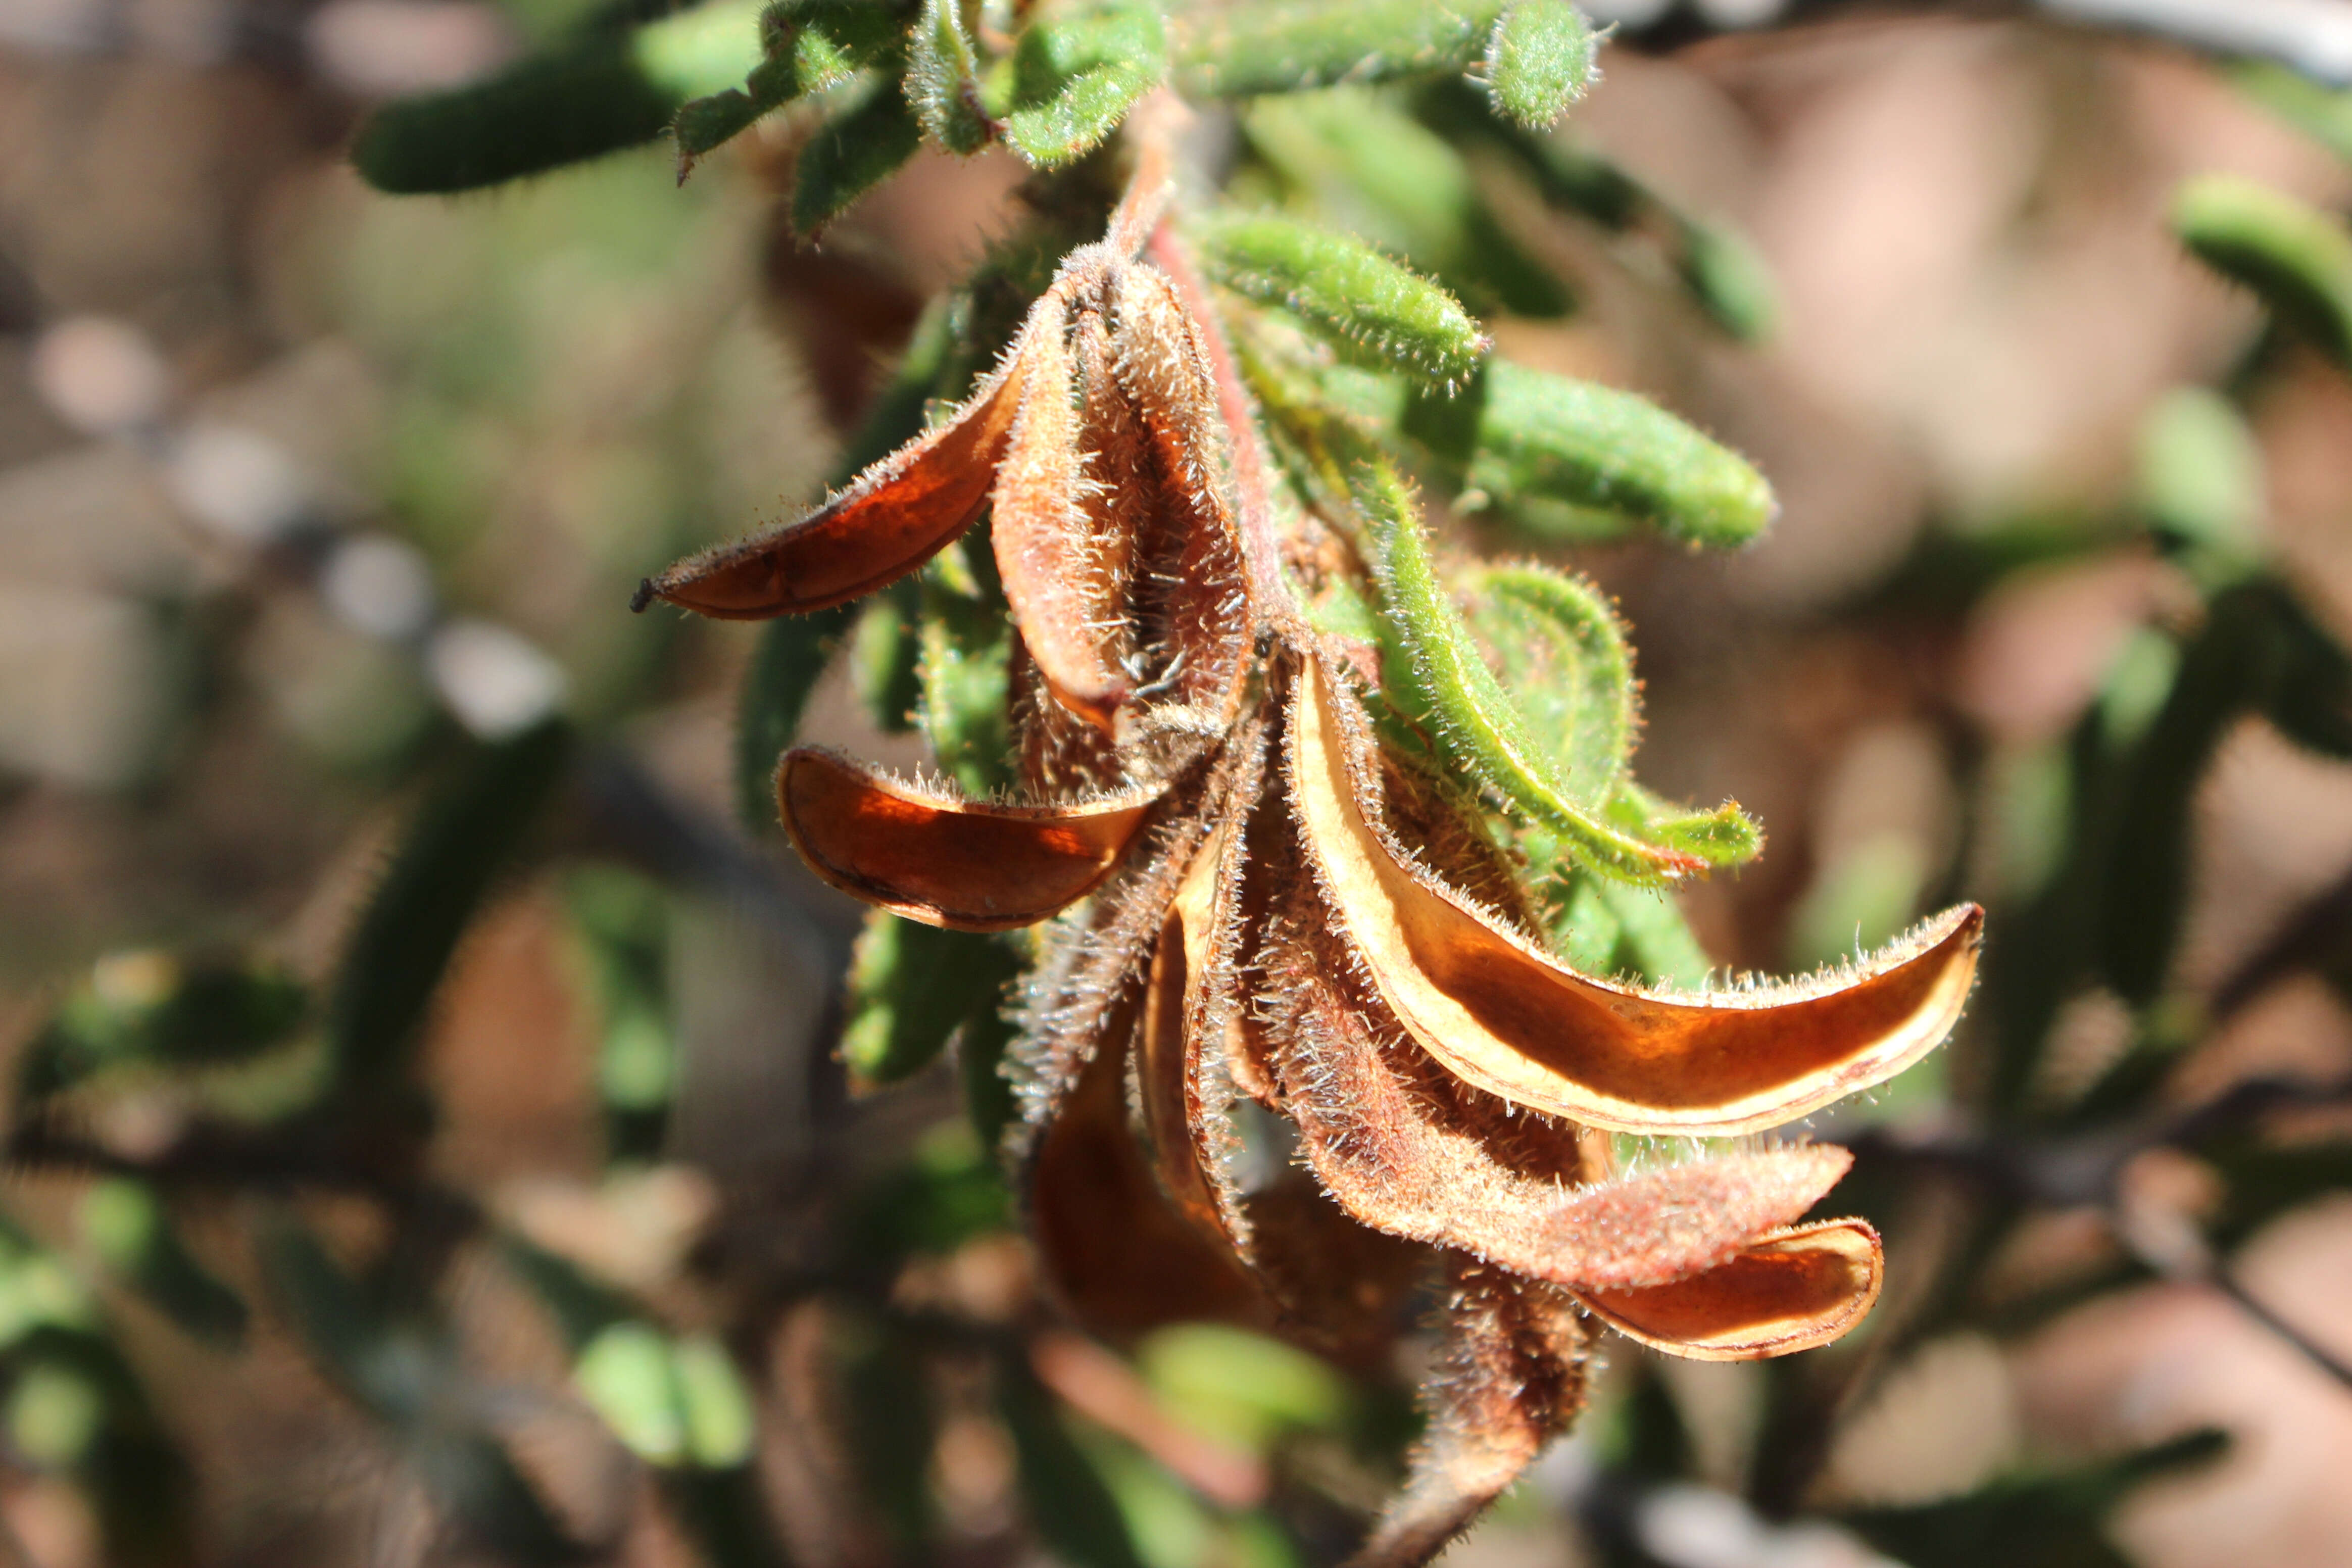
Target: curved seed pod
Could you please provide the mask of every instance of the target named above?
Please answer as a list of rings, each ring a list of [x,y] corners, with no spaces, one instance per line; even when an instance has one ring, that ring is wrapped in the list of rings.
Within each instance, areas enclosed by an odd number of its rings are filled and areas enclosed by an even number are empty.
[[[1387,608],[1406,657],[1394,665],[1450,757],[1507,799],[1524,817],[1563,837],[1582,858],[1622,879],[1654,884],[1704,869],[1710,861],[1687,850],[1654,843],[1616,824],[1576,795],[1560,760],[1537,742],[1514,699],[1488,667],[1460,613],[1436,576],[1419,522],[1417,499],[1385,459],[1378,459],[1363,485],[1366,505],[1384,546],[1379,570]]]
[[[1348,955],[1314,928],[1324,919],[1311,895],[1294,895],[1270,943],[1267,963],[1272,1066],[1312,1169],[1336,1200],[1360,1222],[1402,1237],[1462,1249],[1523,1275],[1577,1289],[1661,1284],[1711,1268],[1734,1258],[1758,1236],[1802,1216],[1850,1168],[1851,1155],[1836,1147],[1798,1146],[1721,1156],[1602,1183],[1572,1186],[1586,1169],[1575,1127],[1507,1115],[1507,1107],[1462,1089],[1437,1063],[1399,1037],[1379,1003],[1347,977]]]
[[[827,883],[909,920],[966,931],[997,931],[1034,924],[1095,889],[1115,868],[1150,809],[1150,797],[1134,795],[1057,806],[1015,805],[968,800],[892,780],[825,749],[798,747],[786,754],[777,772],[778,804],[785,831],[811,868]]]
[[[1196,1226],[1242,1252],[1248,1247],[1249,1226],[1238,1195],[1222,1177],[1222,1158],[1232,1134],[1221,1117],[1212,1125],[1197,1078],[1203,1056],[1223,1046],[1203,1038],[1212,1029],[1222,1035],[1237,1006],[1232,944],[1235,885],[1222,873],[1237,858],[1240,835],[1227,828],[1205,845],[1181,883],[1163,925],[1146,984],[1137,1046],[1137,1100],[1143,1133],[1163,1191]]]
[[[1429,1417],[1426,1434],[1411,1455],[1406,1486],[1389,1504],[1346,1568],[1416,1568],[1428,1562],[1518,1478],[1549,1440],[1568,1427],[1584,1405],[1588,1334],[1567,1294],[1456,1255],[1451,1258],[1444,1333],[1422,1397]]]
[[[1271,214],[1234,214],[1203,218],[1192,226],[1208,268],[1217,280],[1248,298],[1286,307],[1318,331],[1367,353],[1382,366],[1422,382],[1451,388],[1471,374],[1492,342],[1448,291],[1355,239]]]
[[[1705,546],[1730,546],[1750,542],[1767,527],[1779,510],[1768,481],[1748,460],[1638,395],[1495,360],[1490,362],[1467,474],[1469,487],[1507,506],[1524,500],[1548,501],[1644,522],[1675,538]]]
[[[1131,263],[1113,272],[1110,304],[1110,335],[1117,382],[1134,404],[1159,481],[1158,531],[1137,550],[1135,613],[1150,641],[1142,652],[1150,680],[1167,694],[1161,701],[1193,710],[1198,727],[1219,732],[1231,724],[1242,697],[1244,667],[1254,636],[1254,612],[1240,537],[1226,489],[1223,422],[1202,331],[1164,273],[1146,263]]]
[[[1570,0],[1517,0],[1496,23],[1486,54],[1487,94],[1495,110],[1506,118],[1531,130],[1543,130],[1558,122],[1593,80],[1595,43],[1588,24]]]
[[[688,558],[642,584],[631,607],[641,610],[656,598],[717,619],[756,619],[822,609],[862,596],[912,572],[970,527],[987,502],[995,468],[1010,438],[1017,407],[1025,393],[1036,328],[1033,325],[1015,342],[992,374],[951,418],[877,462],[812,514]]]
[[[1063,705],[1108,732],[1130,685],[1110,643],[1122,620],[1117,601],[1124,573],[1105,574],[1120,550],[1098,548],[1090,501],[1107,485],[1086,475],[1088,454],[1081,449],[1079,413],[1073,406],[1074,375],[1069,348],[1059,321],[1048,320],[1034,339],[1029,381],[992,496],[991,534],[999,574],[1026,648],[1051,693]]]
[[[1579,1297],[1593,1314],[1622,1333],[1670,1354],[1698,1360],[1747,1360],[1778,1356],[1823,1345],[1843,1335],[1867,1313],[1882,1288],[1883,1255],[1876,1232],[1864,1221],[1847,1218],[1797,1227],[1760,1239],[1727,1264],[1673,1284],[1643,1289],[1582,1291]]]
[[[2284,193],[2240,177],[2210,174],[2187,183],[2176,195],[2170,217],[2175,233],[2190,251],[2223,276],[2250,289],[2286,324],[2305,334],[2341,364],[2352,366],[2352,236],[2342,223]]]
[[[1750,1131],[1799,1118],[1900,1071],[1941,1042],[1958,1017],[1972,981],[1982,910],[1967,904],[1946,912],[1843,973],[1733,992],[1678,996],[1585,977],[1540,952],[1430,876],[1368,815],[1380,792],[1367,721],[1318,659],[1309,658],[1291,711],[1289,757],[1294,805],[1318,881],[1382,998],[1412,1037],[1464,1080],[1514,1102],[1612,1131],[1703,1134]]]

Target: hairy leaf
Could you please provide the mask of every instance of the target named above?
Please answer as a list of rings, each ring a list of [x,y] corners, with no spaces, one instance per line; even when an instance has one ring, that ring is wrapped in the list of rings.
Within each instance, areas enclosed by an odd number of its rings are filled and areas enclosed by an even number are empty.
[[[979,103],[979,64],[957,0],[925,0],[911,36],[904,89],[924,131],[949,152],[964,156],[979,152],[992,141],[996,129]]]
[[[2190,180],[2176,195],[2171,215],[2174,232],[2189,250],[2224,277],[2251,289],[2284,325],[2305,336],[2342,365],[2352,369],[2352,235],[2341,222],[2284,193],[2237,176],[2208,175]]]
[[[854,100],[836,110],[802,150],[795,166],[791,213],[793,230],[804,239],[812,239],[857,199],[908,162],[920,145],[921,127],[911,106],[892,79],[878,77]]]
[[[1533,131],[1548,128],[1563,117],[1593,79],[1596,42],[1587,22],[1570,0],[1516,0],[1496,23],[1486,53],[1486,91],[1497,113]]]
[[[1019,954],[1002,942],[973,933],[940,929],[877,910],[870,911],[853,952],[840,1053],[856,1081],[876,1087],[899,1081],[929,1066],[961,1026],[1001,1008],[1003,988],[1019,968]]]
[[[1181,85],[1189,96],[1234,97],[1285,93],[1341,82],[1362,83],[1465,69],[1481,58],[1505,5],[1498,0],[1438,5],[1410,0],[1277,0],[1274,3],[1215,8],[1189,16],[1175,43]]]
[[[1467,624],[1505,690],[1514,697],[1529,740],[1539,752],[1552,758],[1564,790],[1574,800],[1608,799],[1623,773],[1638,725],[1637,688],[1622,628],[1607,597],[1587,582],[1537,565],[1475,568],[1460,583],[1467,603]]]
[[[1246,297],[1284,306],[1318,331],[1366,353],[1386,369],[1439,386],[1452,387],[1469,374],[1492,344],[1458,302],[1440,287],[1352,239],[1271,214],[1229,214],[1196,220],[1192,226],[1213,277]]]

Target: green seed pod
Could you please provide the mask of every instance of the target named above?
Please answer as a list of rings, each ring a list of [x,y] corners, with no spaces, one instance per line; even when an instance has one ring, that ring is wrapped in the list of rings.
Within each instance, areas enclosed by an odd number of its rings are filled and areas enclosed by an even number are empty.
[[[2255,292],[2281,324],[2306,336],[2341,364],[2352,368],[2352,237],[2344,224],[2281,192],[2241,178],[2210,174],[2189,181],[2177,193],[2171,212],[2174,232],[2188,247],[2215,271]]]
[[[1517,0],[1496,24],[1486,52],[1486,90],[1496,113],[1530,130],[1543,130],[1558,122],[1593,81],[1595,41],[1584,18],[1569,0]]]
[[[920,146],[921,130],[913,109],[895,80],[879,77],[852,101],[835,111],[800,153],[795,169],[792,205],[793,229],[804,240],[812,239],[860,196],[900,168]]]
[[[1189,97],[1238,97],[1285,93],[1342,82],[1363,83],[1466,70],[1488,50],[1505,6],[1497,0],[1465,5],[1429,5],[1421,0],[1295,0],[1291,3],[1224,6],[1191,19],[1176,43],[1181,86]]]
[[[922,925],[876,909],[869,911],[853,953],[840,1053],[856,1081],[876,1087],[903,1080],[928,1067],[961,1026],[982,1013],[997,1011],[1004,985],[1019,969],[1018,952],[1003,939]]]
[[[994,128],[979,106],[979,62],[964,26],[961,7],[955,0],[925,0],[911,36],[904,89],[926,132],[949,152],[964,156],[979,152],[993,139]]]
[[[1449,387],[1465,379],[1491,345],[1475,322],[1447,291],[1357,241],[1274,215],[1223,215],[1195,224],[1203,260],[1219,281],[1251,299],[1285,307],[1318,331],[1369,355],[1381,365],[1422,382]]]
[[[1415,497],[1383,458],[1365,479],[1365,505],[1381,542],[1383,606],[1403,657],[1388,662],[1406,684],[1400,696],[1423,717],[1448,759],[1497,795],[1517,816],[1557,836],[1579,862],[1622,880],[1654,886],[1706,868],[1706,859],[1646,840],[1607,818],[1595,800],[1578,799],[1554,756],[1538,743],[1518,707],[1487,666],[1458,609],[1438,582],[1422,536]]]
[[[1516,694],[1531,739],[1554,758],[1568,790],[1580,800],[1605,799],[1616,789],[1632,750],[1639,717],[1631,658],[1621,626],[1606,598],[1590,584],[1540,566],[1482,567],[1463,581],[1469,626],[1506,689]]]
[[[1744,458],[1639,396],[1593,384],[1574,381],[1496,360],[1487,366],[1467,476],[1470,489],[1514,511],[1525,501],[1547,502],[1641,522],[1692,544],[1724,546],[1746,543],[1763,531],[1778,510],[1769,485]]]
[[[435,194],[480,188],[649,142],[665,131],[686,100],[740,84],[761,61],[759,5],[751,0],[727,0],[623,33],[595,37],[522,62],[483,83],[393,101],[363,123],[352,147],[352,164],[369,184],[390,194]]]

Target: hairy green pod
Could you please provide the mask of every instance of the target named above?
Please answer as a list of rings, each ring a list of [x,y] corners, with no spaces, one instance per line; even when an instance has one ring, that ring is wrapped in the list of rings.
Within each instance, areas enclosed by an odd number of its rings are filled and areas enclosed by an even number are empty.
[[[1181,87],[1189,96],[1234,98],[1282,93],[1346,82],[1363,83],[1465,70],[1486,56],[1506,6],[1497,0],[1474,4],[1431,5],[1422,0],[1294,0],[1290,3],[1234,5],[1190,19],[1176,46]]]
[[[2189,181],[2175,196],[2171,216],[2174,231],[2185,246],[2215,271],[2253,291],[2283,325],[2305,335],[2340,364],[2352,368],[2352,236],[2344,224],[2282,192],[2234,176],[2209,175]]]
[[[1767,527],[1778,510],[1769,485],[1746,459],[1638,395],[1495,360],[1488,363],[1483,378],[1466,475],[1469,490],[1508,510],[1528,501],[1548,502],[1638,522],[1695,545],[1728,546],[1749,542]]]
[[[993,139],[994,128],[979,107],[979,61],[964,26],[961,6],[953,0],[926,0],[912,32],[904,89],[925,132],[949,152],[964,156],[979,152]]]
[[[835,110],[802,151],[796,163],[792,201],[792,221],[794,231],[804,239],[812,238],[858,198],[905,164],[920,146],[922,132],[914,110],[893,79],[878,77],[851,101]]]
[[[1249,298],[1285,307],[1323,334],[1370,355],[1381,365],[1424,383],[1451,387],[1467,377],[1492,344],[1458,301],[1444,289],[1357,241],[1276,215],[1222,215],[1195,224],[1203,261],[1219,281]]]
[[[436,194],[474,189],[546,171],[651,141],[662,132],[686,100],[740,84],[761,61],[759,5],[750,0],[724,0],[623,33],[596,36],[520,63],[488,80],[467,87],[394,100],[375,111],[361,128],[350,153],[355,168],[371,185],[390,194]]]
[[[1595,42],[1588,24],[1570,0],[1518,0],[1497,19],[1486,51],[1486,93],[1499,115],[1530,130],[1544,130],[1557,123],[1593,81]]]
[[[1639,719],[1631,657],[1622,626],[1605,596],[1587,583],[1538,565],[1477,568],[1462,581],[1469,627],[1507,689],[1514,694],[1531,740],[1554,758],[1561,779],[1575,799],[1607,799],[1622,781]]]
[[[1020,969],[1018,952],[1003,939],[927,926],[877,910],[870,910],[854,950],[847,983],[846,1022],[839,1046],[841,1058],[857,1081],[877,1086],[901,1081],[929,1066],[961,1026],[981,1014],[997,1010],[1003,987]]]
[[[1417,500],[1384,458],[1365,480],[1366,503],[1381,544],[1379,570],[1385,608],[1405,656],[1390,663],[1409,684],[1405,696],[1420,710],[1450,761],[1490,788],[1519,817],[1557,836],[1578,861],[1621,879],[1654,886],[1705,868],[1704,860],[1660,847],[1608,819],[1597,800],[1578,798],[1555,758],[1537,742],[1518,707],[1486,662],[1465,621],[1437,578],[1419,524]]]

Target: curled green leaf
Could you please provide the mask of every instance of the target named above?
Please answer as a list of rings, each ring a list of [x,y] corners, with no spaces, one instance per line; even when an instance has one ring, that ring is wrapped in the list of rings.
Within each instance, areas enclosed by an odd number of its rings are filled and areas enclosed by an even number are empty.
[[[2183,244],[2210,267],[2255,293],[2281,324],[2305,336],[2342,365],[2352,368],[2352,235],[2341,222],[2282,192],[2240,177],[2210,174],[2188,182],[2174,197],[2171,225]]]
[[[1554,758],[1561,777],[1577,799],[1604,799],[1622,779],[1639,720],[1631,658],[1622,626],[1606,597],[1587,583],[1537,565],[1486,567],[1468,574],[1461,584],[1468,607],[1468,624],[1506,689],[1516,694],[1532,740]]]
[[[1094,149],[1115,129],[1131,107],[1166,76],[1168,54],[1165,26],[1157,6],[1122,3],[1038,22],[1024,33],[1013,59],[1014,102],[1003,119],[1004,140],[1028,163],[1042,169],[1061,166]]]
[[[1517,0],[1496,22],[1486,53],[1486,89],[1496,112],[1522,126],[1540,131],[1558,122],[1594,79],[1595,41],[1588,24],[1570,0]]]
[[[1385,606],[1406,657],[1391,664],[1410,683],[1407,699],[1419,709],[1447,756],[1502,798],[1516,815],[1559,836],[1578,860],[1626,881],[1658,885],[1705,868],[1707,862],[1696,854],[1647,841],[1610,820],[1592,800],[1578,798],[1554,757],[1537,742],[1519,708],[1484,660],[1465,620],[1437,578],[1419,524],[1417,499],[1385,460],[1377,463],[1361,488],[1382,548],[1380,573]]]
[[[1219,281],[1249,298],[1285,307],[1317,330],[1368,354],[1384,367],[1425,383],[1451,387],[1470,374],[1491,344],[1459,302],[1443,289],[1356,240],[1271,214],[1223,215],[1196,224],[1203,259]]]

